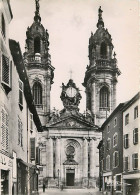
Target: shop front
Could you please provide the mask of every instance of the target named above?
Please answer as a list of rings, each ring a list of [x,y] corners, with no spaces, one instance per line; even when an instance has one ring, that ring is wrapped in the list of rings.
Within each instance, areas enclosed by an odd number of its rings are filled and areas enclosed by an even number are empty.
[[[38,167],[37,169],[36,165],[33,165],[25,162],[20,159],[17,159],[17,194],[25,194],[23,195],[30,194],[38,194]]]
[[[0,190],[1,188],[0,193],[0,195],[12,194],[12,158],[9,157],[5,155],[0,153]]]
[[[136,173],[134,174],[124,175],[123,178],[123,194],[135,195],[139,195],[140,191],[140,173]]]
[[[103,193],[108,195],[112,195],[113,188],[112,173],[110,172],[108,173],[104,173],[103,176]]]

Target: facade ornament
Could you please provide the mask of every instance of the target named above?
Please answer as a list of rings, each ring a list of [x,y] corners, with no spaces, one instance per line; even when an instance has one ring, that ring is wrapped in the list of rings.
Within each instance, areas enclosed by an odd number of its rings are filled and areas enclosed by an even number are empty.
[[[97,28],[102,27],[104,27],[104,23],[102,17],[102,12],[103,12],[101,8],[101,5],[98,10],[98,19]]]
[[[78,106],[80,102],[81,98],[82,98],[78,88],[76,86],[72,79],[71,78],[65,87],[64,83],[62,83],[62,90],[61,95],[60,97],[63,102],[64,107],[67,108],[78,108]]]
[[[38,15],[39,15],[39,11],[40,5],[39,4],[39,0],[35,0],[36,5],[36,9],[35,14]]]

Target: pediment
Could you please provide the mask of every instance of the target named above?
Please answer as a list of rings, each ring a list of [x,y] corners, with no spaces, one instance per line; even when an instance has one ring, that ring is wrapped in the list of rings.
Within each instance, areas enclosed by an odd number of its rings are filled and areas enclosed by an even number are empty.
[[[62,127],[69,128],[80,128],[93,127],[93,124],[90,122],[80,119],[77,117],[76,117],[70,116],[72,117],[67,117],[62,119],[59,121],[54,122],[48,125],[51,127],[60,127],[64,128]]]

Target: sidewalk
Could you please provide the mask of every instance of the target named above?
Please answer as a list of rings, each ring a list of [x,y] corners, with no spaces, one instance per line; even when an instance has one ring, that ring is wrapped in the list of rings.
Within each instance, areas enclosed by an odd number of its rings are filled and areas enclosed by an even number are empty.
[[[48,195],[58,195],[56,194],[60,195],[63,194],[63,195],[67,194],[71,195],[70,194],[74,195],[78,194],[79,195],[83,194],[84,195],[84,194],[87,195],[102,195],[102,193],[98,191],[100,190],[97,188],[95,189],[65,189],[62,191],[59,189],[45,189],[45,190],[44,194],[43,192],[42,188],[39,192],[39,195],[45,195],[45,194]]]

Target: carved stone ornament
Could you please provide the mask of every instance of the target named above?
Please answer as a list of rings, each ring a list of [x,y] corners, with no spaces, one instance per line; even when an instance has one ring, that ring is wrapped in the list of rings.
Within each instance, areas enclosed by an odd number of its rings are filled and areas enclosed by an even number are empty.
[[[76,86],[72,79],[71,78],[65,87],[64,83],[62,83],[62,92],[60,97],[63,103],[64,107],[69,108],[74,108],[78,107],[79,104],[81,99],[82,98],[80,92],[79,94],[79,90]]]

